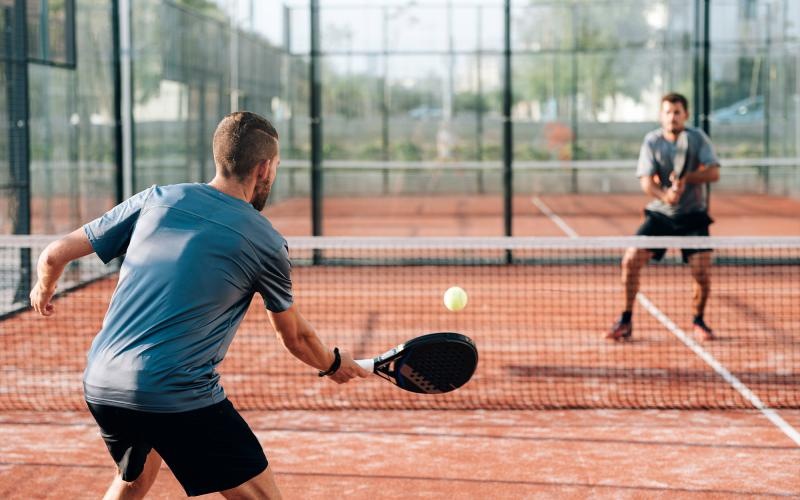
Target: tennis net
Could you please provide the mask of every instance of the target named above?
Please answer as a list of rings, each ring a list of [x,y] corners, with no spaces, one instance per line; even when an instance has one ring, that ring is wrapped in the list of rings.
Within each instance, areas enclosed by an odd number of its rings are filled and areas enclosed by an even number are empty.
[[[337,345],[358,357],[372,357],[421,333],[454,330],[472,337],[481,355],[475,377],[462,389],[443,395],[406,394],[377,377],[341,386],[317,377],[315,371],[291,357],[274,336],[260,298],[256,296],[220,370],[227,395],[242,409],[418,408],[471,409],[628,408],[800,408],[800,238],[620,238],[289,238],[296,303],[328,345]],[[89,344],[100,327],[117,278],[118,262],[105,266],[93,255],[69,265],[60,283],[55,315],[44,319],[28,309],[27,295],[39,253],[53,237],[0,235],[0,409],[83,409],[81,377]],[[640,293],[634,308],[632,341],[605,341],[604,335],[623,308],[619,261],[626,248],[670,248],[662,262],[649,264],[642,272]],[[713,249],[712,290],[704,318],[719,338],[709,342],[697,342],[692,335],[693,274],[676,249]],[[468,307],[456,314],[443,308],[442,293],[455,284],[469,293]]]

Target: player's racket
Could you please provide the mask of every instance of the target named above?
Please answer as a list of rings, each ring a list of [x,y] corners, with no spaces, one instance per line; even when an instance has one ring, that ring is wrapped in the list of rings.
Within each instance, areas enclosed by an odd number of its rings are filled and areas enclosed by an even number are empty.
[[[477,366],[478,360],[478,353],[475,345],[471,339],[461,334],[449,332],[428,334],[414,338],[396,347],[373,359],[355,360],[361,367],[378,375],[405,390],[417,393],[436,394],[449,392],[460,387],[470,380]]]
[[[677,138],[674,157],[673,160],[673,169],[676,179],[680,179],[683,175],[686,162],[688,147],[688,133],[683,129],[679,134]]]

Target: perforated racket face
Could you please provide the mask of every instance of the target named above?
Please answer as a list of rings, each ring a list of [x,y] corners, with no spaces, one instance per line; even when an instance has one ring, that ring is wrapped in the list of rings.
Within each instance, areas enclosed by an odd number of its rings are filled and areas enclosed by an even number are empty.
[[[450,392],[464,385],[472,376],[476,368],[478,360],[477,350],[470,338],[454,333],[440,333],[421,337],[406,344],[403,355],[395,363],[395,378],[398,386],[410,392],[434,394]]]

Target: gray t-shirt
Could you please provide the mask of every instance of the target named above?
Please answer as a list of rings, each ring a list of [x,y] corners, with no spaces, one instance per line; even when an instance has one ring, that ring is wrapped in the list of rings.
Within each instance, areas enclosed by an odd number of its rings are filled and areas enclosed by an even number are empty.
[[[670,186],[670,175],[673,170],[673,160],[675,155],[676,145],[665,138],[662,129],[658,129],[647,134],[642,145],[637,166],[637,177],[658,175],[662,186]],[[646,208],[651,211],[658,212],[671,217],[693,213],[707,211],[707,189],[705,184],[686,184],[685,189],[677,205],[669,205],[657,199],[649,203]],[[690,172],[696,171],[701,164],[709,166],[719,164],[709,138],[702,130],[686,127],[688,146],[684,170],[684,175]]]
[[[256,292],[261,294],[267,309],[277,312],[286,310],[292,303],[291,265],[286,241],[258,211],[245,201],[227,195],[205,184],[180,184],[160,187],[155,186],[135,195],[97,219],[85,225],[84,230],[98,256],[106,263],[119,256],[126,255],[120,270],[119,279],[101,329],[91,345],[84,375],[85,398],[88,402],[153,412],[183,412],[215,404],[225,399],[216,368],[223,358]]]

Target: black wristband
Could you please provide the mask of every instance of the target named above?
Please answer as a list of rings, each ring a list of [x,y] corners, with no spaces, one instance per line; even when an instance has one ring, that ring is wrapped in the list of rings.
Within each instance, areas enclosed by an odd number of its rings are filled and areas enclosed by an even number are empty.
[[[319,371],[318,376],[321,377],[328,376],[334,374],[339,368],[341,363],[341,359],[338,347],[334,347],[334,352],[333,350],[335,358],[332,364],[327,371]]]

